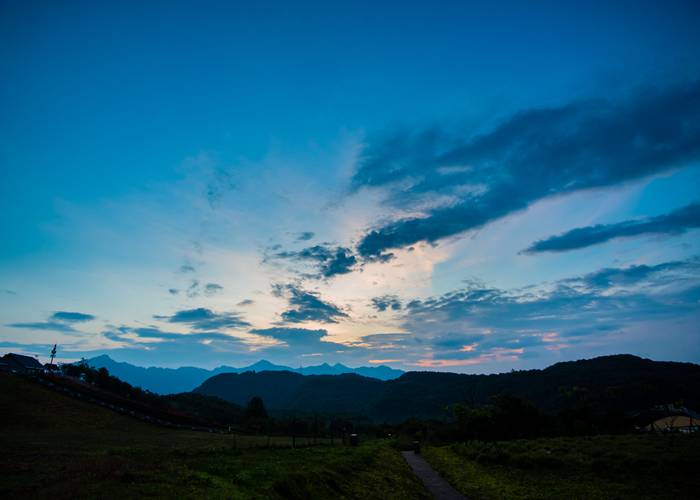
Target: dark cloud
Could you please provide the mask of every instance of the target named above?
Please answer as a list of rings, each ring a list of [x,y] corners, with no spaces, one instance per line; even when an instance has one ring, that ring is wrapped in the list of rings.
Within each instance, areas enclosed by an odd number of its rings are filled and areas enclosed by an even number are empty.
[[[298,323],[308,321],[316,321],[326,323],[337,323],[337,319],[347,317],[347,314],[334,304],[322,300],[317,293],[306,291],[294,285],[291,284],[287,285],[273,285],[273,294],[279,297],[285,297],[288,301],[290,308],[281,315],[283,322],[290,323]]]
[[[577,291],[583,290],[590,291],[602,291],[615,288],[636,286],[642,284],[646,286],[666,287],[675,285],[681,286],[689,281],[697,281],[700,276],[700,260],[695,258],[684,261],[674,261],[652,265],[635,265],[624,268],[604,268],[578,278],[566,279],[559,282],[560,290],[569,289],[574,286]]]
[[[401,134],[368,146],[352,180],[353,189],[382,186],[388,190],[388,202],[423,211],[424,215],[395,221],[369,231],[358,243],[357,250],[362,257],[372,259],[393,248],[401,248],[422,241],[431,243],[478,227],[525,208],[539,199],[584,189],[605,187],[636,179],[683,165],[700,157],[700,84],[694,83],[661,91],[645,91],[620,101],[583,101],[556,108],[534,109],[519,113],[487,132],[461,141],[447,138],[444,132],[435,130],[420,134]],[[433,206],[423,210],[425,199],[433,199]]]
[[[179,290],[174,288],[170,288],[169,290],[168,288],[168,293],[172,295],[177,295],[179,294]]]
[[[95,316],[88,314],[77,312],[61,311],[57,311],[51,315],[47,321],[33,322],[26,322],[14,323],[6,325],[13,328],[30,329],[37,330],[52,331],[64,333],[79,333],[73,328],[72,324],[86,322],[94,320]]]
[[[562,280],[553,284],[514,290],[503,290],[476,284],[441,296],[421,301],[412,301],[401,326],[417,335],[428,345],[436,358],[453,360],[460,359],[466,360],[483,356],[518,356],[531,347],[554,349],[583,342],[588,339],[612,335],[630,325],[668,318],[678,318],[690,314],[697,314],[697,305],[700,298],[700,259],[691,259],[650,265],[640,265],[621,268],[606,268],[578,277]]]
[[[45,322],[37,322],[15,323],[5,325],[14,328],[28,329],[37,330],[54,331],[64,333],[77,333],[77,331],[68,323],[60,321],[47,321]]]
[[[95,319],[94,315],[77,312],[57,311],[50,318],[50,320],[66,322],[70,323],[83,322],[91,321]]]
[[[357,263],[357,259],[350,248],[342,247],[333,247],[326,245],[316,245],[297,251],[285,251],[275,253],[266,257],[266,259],[286,259],[311,262],[316,266],[317,270],[316,278],[330,278],[334,276],[351,272],[353,267]]]
[[[308,241],[312,239],[315,235],[315,233],[314,232],[306,231],[308,232],[303,232],[298,234],[296,240],[299,241]]]
[[[692,228],[700,228],[700,203],[694,203],[667,214],[659,216],[604,225],[597,225],[573,229],[565,233],[542,240],[537,241],[523,252],[531,254],[545,252],[563,252],[603,243],[616,238],[626,238],[648,234],[657,234],[676,235],[681,234]]]
[[[2,289],[1,292],[8,295],[16,295],[18,294],[14,291],[9,289]]]
[[[108,339],[114,341],[131,344],[149,343],[151,341],[159,341],[183,343],[195,343],[216,342],[240,344],[242,343],[241,339],[219,332],[207,332],[186,334],[170,332],[166,332],[154,327],[142,327],[138,328],[126,327],[120,327],[103,332],[103,336]]]
[[[223,328],[243,328],[251,326],[248,322],[242,319],[240,314],[235,312],[220,313],[216,313],[206,308],[198,308],[178,311],[172,316],[154,316],[156,319],[163,320],[173,323],[179,323],[186,324],[192,328],[198,330],[215,330]]]
[[[399,298],[395,295],[383,295],[385,296],[375,297],[371,299],[371,304],[378,312],[383,312],[389,309],[396,311],[401,310],[401,302]]]
[[[224,288],[220,285],[215,283],[207,283],[204,288],[204,293],[208,296],[212,296],[222,292]]]
[[[255,302],[254,300],[250,299],[244,299],[237,304],[237,306],[250,306],[254,304]]]

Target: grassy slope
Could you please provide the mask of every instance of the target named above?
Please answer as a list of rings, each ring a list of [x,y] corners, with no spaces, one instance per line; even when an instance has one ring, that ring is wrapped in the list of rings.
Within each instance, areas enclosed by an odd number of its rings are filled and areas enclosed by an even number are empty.
[[[700,436],[677,435],[673,436],[635,435],[631,436],[602,436],[586,438],[564,438],[524,440],[491,444],[475,443],[426,449],[424,455],[440,473],[458,489],[473,499],[598,499],[625,498],[676,499],[695,498],[700,487]]]
[[[0,497],[60,498],[111,497],[131,498],[136,496],[215,498],[427,498],[423,488],[397,453],[385,446],[372,443],[356,448],[326,446],[300,449],[239,449],[266,443],[267,438],[243,437],[164,429],[122,416],[100,407],[72,399],[20,378],[0,373]]]

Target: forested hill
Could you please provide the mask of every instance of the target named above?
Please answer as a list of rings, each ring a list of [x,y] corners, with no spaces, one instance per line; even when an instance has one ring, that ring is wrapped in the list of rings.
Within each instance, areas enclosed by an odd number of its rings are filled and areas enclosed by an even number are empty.
[[[476,375],[430,372],[409,372],[394,380],[382,381],[353,374],[309,376],[288,372],[267,372],[217,375],[206,380],[195,392],[216,396],[237,404],[244,404],[253,396],[262,397],[268,407],[274,410],[291,410],[303,412],[348,413],[367,416],[375,421],[397,422],[411,417],[440,418],[451,416],[450,406],[460,402],[475,405],[487,405],[493,396],[506,394],[530,401],[543,411],[553,413],[572,408],[589,408],[593,411],[624,412],[647,409],[655,405],[680,402],[691,408],[700,409],[700,365],[688,363],[659,362],[630,355],[613,355],[578,361],[558,363],[542,370],[532,370],[490,375]]]

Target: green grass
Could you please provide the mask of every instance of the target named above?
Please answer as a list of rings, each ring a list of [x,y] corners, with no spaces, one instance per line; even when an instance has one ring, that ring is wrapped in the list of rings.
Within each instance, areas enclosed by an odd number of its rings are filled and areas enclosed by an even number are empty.
[[[63,395],[17,377],[0,373],[0,498],[132,498],[136,497],[213,498],[428,498],[423,488],[397,452],[381,442],[366,443],[359,447],[331,446],[267,449],[267,436],[237,436],[173,430],[157,427]],[[287,446],[292,443],[290,438],[271,438],[272,445]]]
[[[552,438],[492,443],[472,443],[428,448],[424,450],[425,457],[443,476],[467,496],[474,499],[624,499],[628,498],[673,499],[696,498],[700,487],[700,436],[684,435],[628,435],[573,438]]]

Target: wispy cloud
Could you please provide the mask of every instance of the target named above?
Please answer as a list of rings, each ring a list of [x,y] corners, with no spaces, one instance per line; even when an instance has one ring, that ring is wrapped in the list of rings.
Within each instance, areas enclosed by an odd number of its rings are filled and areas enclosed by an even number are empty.
[[[476,228],[520,210],[541,199],[579,190],[611,186],[681,166],[700,157],[700,84],[694,83],[658,91],[643,91],[630,98],[614,102],[607,100],[575,102],[562,107],[526,110],[511,117],[487,133],[462,140],[447,137],[448,133],[439,129],[415,134],[400,134],[367,146],[352,181],[352,189],[383,188],[387,190],[388,202],[420,215],[409,215],[370,230],[358,242],[357,251],[365,260],[385,257],[390,249],[406,247],[419,242],[432,243]]]
[[[315,235],[315,233],[310,231],[306,231],[298,234],[296,240],[299,241],[308,241],[312,239]]]
[[[215,330],[225,328],[242,328],[249,327],[252,325],[243,319],[242,320],[241,314],[236,312],[226,312],[218,313],[206,308],[197,308],[195,309],[181,310],[170,316],[153,316],[157,319],[166,321],[172,323],[180,323],[185,324],[196,330]]]
[[[44,322],[24,322],[7,324],[8,327],[15,328],[35,330],[52,331],[64,333],[78,333],[70,324],[58,321],[46,321]]]
[[[187,334],[163,331],[154,327],[141,327],[137,328],[129,327],[119,327],[103,332],[103,336],[109,340],[131,344],[141,344],[156,341],[161,341],[181,343],[199,343],[222,342],[227,343],[242,344],[242,339],[218,332],[187,333]]]
[[[690,229],[700,227],[700,203],[694,203],[664,215],[603,225],[599,225],[577,228],[556,236],[535,242],[522,253],[532,254],[546,252],[563,252],[587,247],[603,243],[616,238],[627,238],[650,234],[679,235]]]
[[[223,292],[223,286],[220,285],[216,283],[207,283],[204,287],[204,294],[207,296],[211,296],[216,295],[222,292]]]
[[[73,326],[74,324],[88,322],[94,320],[95,316],[85,313],[65,311],[55,311],[46,321],[32,322],[21,322],[8,324],[7,326],[14,328],[48,331],[52,331],[72,334],[79,333]]]

